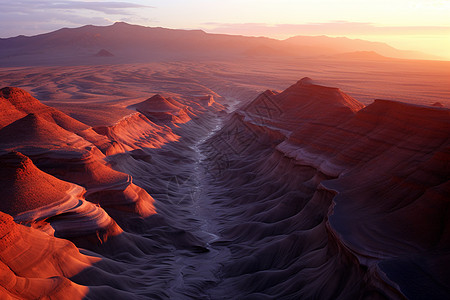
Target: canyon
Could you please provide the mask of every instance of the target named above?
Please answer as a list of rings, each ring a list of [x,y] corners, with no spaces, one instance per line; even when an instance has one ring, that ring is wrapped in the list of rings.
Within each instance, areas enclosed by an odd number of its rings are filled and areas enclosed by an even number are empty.
[[[450,214],[450,103],[446,62],[415,61],[386,59],[369,61],[352,58],[238,58],[229,58],[154,62],[125,62],[30,66],[6,65],[0,69],[0,204],[0,297],[6,299],[415,299],[447,299],[450,294]],[[120,58],[123,49],[103,42],[88,60]],[[100,46],[114,55],[95,56]],[[124,30],[130,25],[114,24]],[[90,48],[89,35],[83,39]]]

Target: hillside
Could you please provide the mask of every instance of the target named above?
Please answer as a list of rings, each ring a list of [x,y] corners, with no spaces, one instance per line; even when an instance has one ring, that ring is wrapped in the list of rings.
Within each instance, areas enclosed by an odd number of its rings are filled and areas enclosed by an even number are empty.
[[[133,25],[122,22],[118,22],[108,26],[97,26],[89,25],[77,28],[64,28],[53,32],[29,37],[23,36],[0,39],[0,61],[3,66],[38,65],[66,65],[143,62],[175,60],[199,60],[218,59],[222,60],[251,57],[314,57],[359,51],[373,51],[387,57],[424,59],[431,58],[423,54],[399,50],[385,44],[344,38],[332,38],[324,36],[315,37],[299,36],[282,41],[263,37],[249,37],[233,35],[211,34],[198,30],[181,30]]]

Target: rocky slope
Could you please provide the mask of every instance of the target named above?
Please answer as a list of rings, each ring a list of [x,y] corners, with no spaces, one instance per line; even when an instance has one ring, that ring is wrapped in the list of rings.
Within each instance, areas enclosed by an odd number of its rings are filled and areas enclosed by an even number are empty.
[[[92,128],[40,103],[23,90],[12,88],[0,89],[1,124],[0,131],[0,183],[3,199],[0,205],[0,267],[0,291],[6,298],[67,297],[68,293],[77,298],[164,299],[226,299],[446,299],[450,294],[448,267],[449,240],[450,118],[448,109],[381,100],[365,106],[339,89],[319,85],[309,78],[304,78],[282,92],[267,91],[229,115],[211,96],[177,98],[157,94],[131,107],[138,111],[113,125]],[[43,259],[25,261],[30,256]]]
[[[211,160],[211,164],[225,165],[212,183],[218,187],[226,187],[226,199],[218,195],[216,201],[221,208],[219,216],[225,227],[223,234],[233,250],[230,262],[224,269],[224,288],[238,288],[246,298],[265,298],[290,299],[294,298],[345,299],[381,297],[421,299],[425,298],[444,299],[449,295],[449,283],[444,266],[448,266],[449,237],[448,206],[450,202],[448,195],[450,154],[449,150],[450,110],[412,105],[392,101],[378,100],[366,107],[337,89],[320,86],[306,78],[279,94],[267,91],[234,115],[220,131],[206,143],[205,149],[213,157],[220,157],[221,161]]]

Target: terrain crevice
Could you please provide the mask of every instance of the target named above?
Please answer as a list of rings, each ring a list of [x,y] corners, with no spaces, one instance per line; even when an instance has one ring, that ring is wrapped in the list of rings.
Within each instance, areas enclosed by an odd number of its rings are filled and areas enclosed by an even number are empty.
[[[227,110],[211,95],[180,97],[158,94],[128,107],[137,111],[110,125],[91,127],[39,102],[18,88],[3,88],[0,100],[13,110],[0,129],[0,178],[5,200],[1,202],[0,225],[0,288],[11,298],[38,298],[44,295],[65,299],[63,291],[71,292],[70,297],[91,299],[339,299],[444,299],[449,290],[447,263],[450,243],[449,216],[449,110],[380,100],[365,106],[338,89],[317,85],[306,77],[280,93],[265,92],[250,102],[220,98],[229,104]],[[12,143],[15,132],[26,133],[19,145]]]

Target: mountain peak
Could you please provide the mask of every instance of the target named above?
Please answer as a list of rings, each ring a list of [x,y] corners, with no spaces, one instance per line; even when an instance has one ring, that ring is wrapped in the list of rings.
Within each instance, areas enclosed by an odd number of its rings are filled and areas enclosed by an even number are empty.
[[[59,126],[55,123],[46,120],[41,116],[35,113],[30,113],[27,115],[6,126],[0,130],[0,142],[4,144],[13,144],[17,141],[17,137],[20,136],[22,146],[23,145],[29,143],[51,143],[53,144],[57,141],[67,141],[68,137],[72,135],[72,133],[67,131]]]
[[[169,97],[167,98],[164,97],[159,94],[155,94],[155,95],[149,98],[143,102],[137,104],[136,107],[138,109],[143,109],[147,111],[178,111],[182,106],[182,105],[173,99]]]
[[[116,22],[111,26],[117,26],[115,27],[122,26],[133,26],[130,24],[122,21],[118,21]]]
[[[0,89],[0,97],[2,97],[6,99],[16,98],[18,96],[31,96],[29,93],[22,89],[17,87],[5,87]]]
[[[28,157],[18,152],[10,152],[0,156],[0,184],[2,187],[2,196],[10,201],[0,201],[0,209],[1,211],[12,215],[53,203],[64,198],[71,185],[70,183],[60,180],[38,169]]]
[[[314,84],[313,80],[309,77],[304,77],[298,81],[297,84]]]
[[[31,164],[31,160],[26,156],[19,152],[13,151],[8,153],[0,155],[0,165],[3,168],[26,169],[27,166]]]
[[[115,55],[113,54],[109,51],[105,49],[101,49],[101,50],[97,52],[94,56],[99,57],[112,57]]]
[[[24,90],[20,88],[14,87],[5,87],[1,89],[0,90],[0,98],[6,99],[9,102],[13,105],[18,108],[27,106],[31,104],[31,105],[39,102],[38,100],[34,98],[31,94]]]
[[[365,106],[355,99],[341,91],[339,88],[320,85],[308,77],[304,77],[296,83],[288,88],[280,94],[279,99],[280,103],[284,102],[295,107],[302,103],[302,105],[311,105],[321,107],[324,109],[328,109],[332,106],[337,107],[348,107],[351,111],[355,112],[363,108]]]

